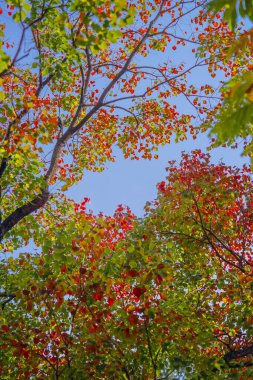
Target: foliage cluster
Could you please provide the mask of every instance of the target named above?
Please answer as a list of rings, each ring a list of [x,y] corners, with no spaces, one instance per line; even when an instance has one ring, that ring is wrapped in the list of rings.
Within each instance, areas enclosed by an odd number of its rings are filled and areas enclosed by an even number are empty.
[[[244,153],[252,157],[252,117],[253,105],[252,50],[253,32],[240,24],[240,18],[248,17],[252,23],[252,1],[236,1],[154,0],[97,0],[9,0],[0,7],[0,59],[0,234],[1,248],[0,271],[0,379],[126,379],[130,380],[167,379],[249,379],[253,377],[253,185],[250,167],[230,167],[223,163],[213,164],[210,155],[197,150],[189,154],[182,153],[181,163],[169,162],[167,179],[157,185],[158,194],[154,201],[146,204],[144,217],[137,219],[127,207],[119,205],[113,216],[95,215],[87,209],[87,197],[79,204],[68,198],[66,191],[81,179],[85,170],[102,171],[108,161],[114,161],[114,147],[121,148],[125,158],[136,160],[157,158],[158,147],[171,142],[194,138],[209,130],[213,145],[236,145],[239,137],[244,140]],[[207,81],[193,81],[194,72],[201,74]]]

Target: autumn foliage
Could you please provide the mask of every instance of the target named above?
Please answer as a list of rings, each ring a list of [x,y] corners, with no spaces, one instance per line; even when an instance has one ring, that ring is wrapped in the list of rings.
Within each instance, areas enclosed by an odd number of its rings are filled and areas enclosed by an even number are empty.
[[[157,199],[145,205],[145,216],[136,218],[128,207],[120,205],[112,216],[96,215],[87,209],[88,197],[78,204],[69,198],[66,191],[81,180],[85,171],[102,171],[107,163],[115,160],[115,147],[120,148],[126,159],[157,159],[159,147],[171,142],[197,138],[208,129],[212,131],[211,144],[237,144],[237,136],[244,139],[245,153],[251,156],[252,48],[241,40],[251,38],[251,33],[235,22],[237,8],[221,10],[226,1],[210,1],[209,13],[205,1],[96,1],[69,0],[21,1],[11,0],[1,5],[0,90],[0,235],[2,256],[0,260],[0,375],[1,379],[165,379],[248,379],[252,378],[253,332],[252,288],[253,284],[253,185],[250,167],[235,168],[221,163],[213,164],[210,155],[197,150],[189,154],[183,153],[181,162],[169,161],[166,179],[157,185]],[[240,16],[250,14],[247,1],[239,7]],[[237,118],[240,106],[246,121],[240,124]],[[236,47],[230,51],[233,38]]]
[[[49,249],[42,229],[40,236],[42,252],[33,255],[23,254],[8,260],[10,271],[8,281],[9,292],[15,294],[15,301],[4,306],[6,321],[2,326],[2,349],[3,377],[7,369],[8,357],[12,357],[12,373],[19,379],[25,372],[27,377],[60,376],[78,378],[125,378],[149,378],[171,372],[176,376],[206,376],[212,378],[228,378],[234,374],[237,368],[244,368],[245,378],[250,375],[247,370],[252,348],[252,260],[252,220],[253,212],[252,183],[248,169],[234,169],[223,164],[211,165],[208,155],[196,151],[192,156],[184,155],[179,167],[171,161],[168,171],[168,179],[158,185],[158,199],[147,206],[145,219],[137,221],[130,212],[120,206],[113,217],[95,216],[85,210],[85,205],[67,204],[73,211],[71,223],[59,215],[56,222],[45,217],[47,236],[54,236],[54,242]]]

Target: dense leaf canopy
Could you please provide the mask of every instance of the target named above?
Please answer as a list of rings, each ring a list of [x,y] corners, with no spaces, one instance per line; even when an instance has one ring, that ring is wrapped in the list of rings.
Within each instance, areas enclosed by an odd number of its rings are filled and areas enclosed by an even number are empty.
[[[235,32],[234,40],[230,47],[226,50],[227,59],[230,59],[232,56],[239,60],[242,54],[248,55],[248,62],[247,67],[241,67],[237,74],[229,81],[225,83],[222,89],[224,100],[214,123],[210,124],[211,130],[211,134],[216,137],[215,146],[225,144],[237,146],[238,138],[243,139],[244,149],[244,154],[249,155],[253,163],[252,121],[253,107],[253,79],[252,72],[253,30],[252,26],[253,16],[253,3],[251,0],[239,1],[235,0],[231,1],[226,1],[215,0],[210,2],[209,9],[216,12],[220,10],[224,6],[224,18]],[[236,23],[240,19],[246,19],[247,28],[238,27]]]
[[[208,154],[196,150],[190,154],[183,153],[180,163],[169,161],[167,178],[157,185],[157,199],[145,205],[145,216],[136,219],[129,208],[119,205],[113,216],[95,215],[87,209],[87,198],[78,204],[67,196],[66,191],[81,180],[85,170],[102,171],[108,161],[114,161],[114,147],[121,148],[125,158],[136,160],[157,158],[158,147],[176,141],[197,137],[208,130],[212,131],[212,145],[227,144],[236,146],[239,137],[244,139],[245,154],[252,155],[252,29],[244,30],[239,18],[248,16],[252,22],[251,1],[184,1],[146,0],[140,1],[37,0],[23,1],[10,0],[1,2],[0,46],[0,236],[1,246],[0,269],[0,379],[126,379],[130,380],[167,379],[249,379],[253,377],[253,306],[252,302],[253,274],[253,184],[250,167],[230,167],[221,162],[215,165]]]

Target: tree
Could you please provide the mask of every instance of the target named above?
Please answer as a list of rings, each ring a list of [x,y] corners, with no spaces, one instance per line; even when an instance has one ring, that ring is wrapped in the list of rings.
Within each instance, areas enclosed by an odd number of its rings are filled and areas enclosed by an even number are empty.
[[[179,166],[171,161],[168,171],[167,181],[159,183],[157,200],[147,206],[147,215],[141,220],[135,220],[129,211],[120,206],[113,217],[96,217],[85,210],[85,202],[81,205],[71,204],[75,211],[71,221],[64,219],[60,212],[56,223],[48,218],[46,235],[51,247],[49,252],[42,234],[40,244],[44,252],[32,256],[24,254],[15,259],[11,258],[3,263],[2,269],[9,268],[8,285],[9,295],[15,294],[15,301],[4,305],[4,318],[1,327],[2,333],[1,356],[2,378],[52,378],[137,379],[182,378],[189,379],[210,378],[215,379],[250,378],[252,374],[252,219],[253,212],[252,183],[248,168],[234,169],[223,164],[212,165],[209,156],[196,150],[191,156],[184,155]],[[73,240],[69,246],[69,235]]]
[[[191,155],[183,154],[180,165],[170,162],[167,179],[158,185],[158,198],[146,207],[147,214],[133,233],[133,248],[129,256],[129,269],[143,270],[143,277],[134,279],[133,286],[145,287],[142,306],[144,310],[149,295],[155,292],[153,299],[159,304],[145,312],[153,329],[153,338],[156,343],[163,337],[162,344],[163,349],[167,339],[167,359],[173,369],[188,369],[183,378],[250,378],[252,374],[252,270],[253,266],[252,257],[252,181],[249,168],[237,169],[222,164],[214,165],[210,163],[210,157],[197,150]]]
[[[252,273],[252,187],[248,169],[233,169],[221,164],[216,166],[211,165],[208,157],[196,151],[192,157],[184,156],[180,169],[171,163],[169,183],[161,182],[157,201],[147,207],[147,216],[142,220],[136,220],[129,210],[119,206],[114,216],[94,215],[86,210],[87,198],[78,206],[63,193],[82,177],[84,170],[102,170],[106,162],[114,160],[113,147],[118,146],[127,158],[135,159],[156,157],[158,147],[173,139],[182,140],[192,134],[195,138],[200,122],[212,123],[222,100],[215,92],[216,83],[207,82],[198,86],[192,83],[191,74],[195,69],[210,71],[211,78],[222,71],[226,77],[235,76],[247,67],[248,53],[242,54],[239,61],[232,56],[228,59],[226,51],[234,34],[218,14],[215,19],[205,12],[205,2],[156,0],[145,2],[60,0],[19,2],[11,0],[0,12],[8,20],[1,25],[0,105],[1,137],[0,187],[1,204],[0,237],[3,253],[0,269],[1,327],[0,378],[112,379],[215,378],[247,378],[251,375],[252,333],[251,277]],[[9,22],[21,35],[14,43],[8,34]],[[189,62],[179,62],[176,54],[180,50],[189,53]],[[185,100],[190,107],[189,112],[182,110],[173,97]],[[23,252],[17,257],[10,254],[21,246]],[[33,250],[24,247],[32,240]],[[188,28],[191,20],[196,30]]]
[[[253,5],[252,1],[226,1],[214,0],[209,2],[209,9],[215,13],[224,9],[223,18],[235,32],[234,40],[230,47],[226,50],[227,59],[231,59],[232,56],[236,58],[240,65],[240,56],[246,53],[248,57],[248,65],[244,69],[242,66],[236,76],[225,83],[221,89],[224,100],[214,123],[210,125],[211,130],[210,134],[215,136],[215,146],[227,144],[236,146],[239,138],[243,139],[244,143],[243,153],[251,158],[251,163],[253,159],[252,127],[253,103],[252,89],[253,89],[252,63],[253,41],[253,29],[252,27],[253,15],[252,11]],[[246,19],[248,28],[243,29],[239,27],[237,22],[239,18]]]
[[[6,234],[12,238],[8,242],[8,249],[17,247],[21,241],[29,239],[31,234],[29,225],[36,229],[38,214],[34,217],[33,213],[53,200],[52,185],[58,186],[59,191],[64,191],[81,178],[84,170],[101,170],[106,162],[114,160],[113,148],[116,144],[121,148],[125,156],[134,159],[153,157],[158,146],[169,142],[172,137],[183,140],[189,133],[195,135],[194,122],[196,115],[206,117],[210,121],[218,105],[211,85],[207,83],[197,88],[190,80],[191,71],[205,67],[214,75],[216,70],[226,70],[227,75],[234,74],[239,70],[236,62],[231,61],[229,70],[224,66],[222,52],[233,34],[222,21],[217,19],[214,25],[208,26],[208,19],[203,10],[204,2],[189,1],[185,2],[156,1],[136,6],[135,2],[101,2],[99,7],[92,2],[54,0],[42,3],[33,0],[27,4],[13,1],[6,5],[7,18],[10,23],[12,15],[21,33],[20,40],[11,42],[6,26],[2,25],[3,53],[4,57],[1,75],[1,151],[2,159],[0,167],[1,185],[1,240]],[[195,50],[189,64],[164,60],[165,53],[176,55],[177,48],[189,50],[188,45],[200,46],[208,39],[210,43],[216,39],[217,60],[210,56],[195,57]],[[183,113],[171,99],[176,96],[186,99],[193,109],[188,113]],[[153,50],[161,59],[161,63],[156,60],[146,63],[145,59]],[[195,32],[187,28],[182,29],[184,23],[190,22],[190,17],[197,26]],[[203,30],[199,34],[199,25]]]

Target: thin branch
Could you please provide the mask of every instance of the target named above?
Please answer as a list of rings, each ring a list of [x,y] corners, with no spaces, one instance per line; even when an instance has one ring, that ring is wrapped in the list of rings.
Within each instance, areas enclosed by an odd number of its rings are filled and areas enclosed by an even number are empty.
[[[107,101],[101,104],[103,105],[100,106],[104,106],[107,105],[121,101],[134,99],[141,98],[145,98],[145,97],[149,92],[154,90],[157,89],[163,85],[168,84],[170,84],[170,82],[184,75],[189,72],[193,69],[200,66],[204,61],[201,61],[201,62],[194,65],[192,65],[192,66],[171,78],[165,78],[167,79],[157,84],[146,90],[141,94],[138,95],[126,96],[119,98]]]
[[[135,112],[133,112],[126,108],[121,106],[104,106],[107,107],[116,109],[120,109],[124,111],[134,117],[135,120],[137,125],[137,127],[140,123],[137,117],[134,113]]]
[[[122,77],[128,68],[134,57],[148,37],[149,33],[153,26],[161,15],[164,4],[165,4],[165,0],[162,0],[159,10],[156,15],[151,22],[150,22],[145,34],[143,36],[131,53],[122,68],[116,75],[112,81],[108,85],[104,90],[101,95],[98,102],[101,104],[111,89],[116,83],[118,79]]]
[[[23,28],[19,42],[16,53],[15,54],[12,60],[6,69],[3,70],[0,74],[1,79],[3,77],[4,77],[15,64],[18,58],[21,48],[23,44],[24,39],[26,30],[27,29]]]
[[[212,230],[206,227],[205,226],[206,231],[210,233],[225,250],[227,250],[239,263],[241,267],[242,265],[242,260],[240,256],[232,249],[225,244],[216,234],[214,234]]]
[[[199,238],[194,237],[196,236],[186,234],[181,232],[167,231],[161,231],[161,235],[165,235],[165,236],[167,235],[180,236],[184,237],[188,239],[191,239],[198,242],[203,244],[207,244],[208,243],[204,240]]]
[[[90,54],[90,53],[87,47],[86,49],[86,53],[88,69],[85,78],[84,71],[82,65],[80,65],[80,70],[82,83],[80,93],[80,97],[78,106],[75,114],[69,126],[69,130],[73,128],[81,113],[83,106],[84,97],[87,91],[88,86],[90,79],[92,67],[91,63]]]
[[[173,38],[176,39],[190,43],[196,44],[198,45],[202,45],[202,44],[196,41],[194,41],[190,39],[183,37],[174,35],[174,34],[166,32],[167,31],[160,31],[162,32],[158,32],[150,34],[149,37],[152,37],[161,35],[165,35]]]
[[[147,324],[146,320],[144,320],[144,325],[147,338],[148,348],[150,358],[153,366],[154,372],[154,380],[158,379],[157,378],[156,373],[157,369],[156,360],[153,355],[152,350],[151,344],[150,337]]]
[[[202,216],[197,202],[195,198],[193,196],[193,200],[196,207],[202,229],[210,245],[213,249],[218,257],[223,261],[232,266],[238,269],[244,273],[245,274],[247,274],[245,270],[240,266],[228,260],[220,254],[216,247],[213,243],[208,234]]]

